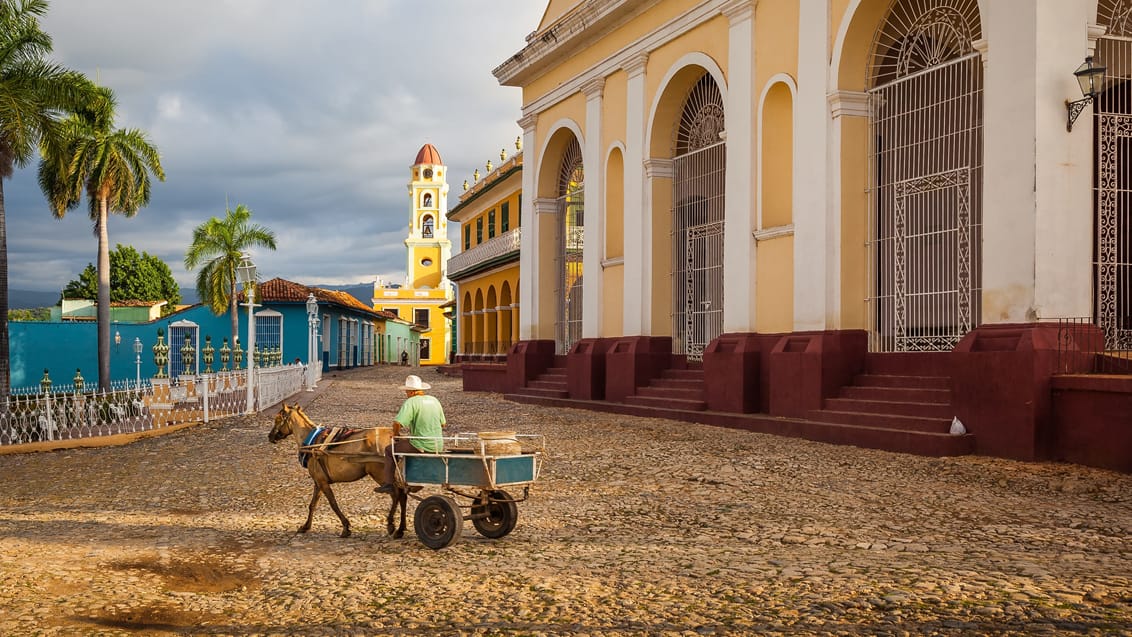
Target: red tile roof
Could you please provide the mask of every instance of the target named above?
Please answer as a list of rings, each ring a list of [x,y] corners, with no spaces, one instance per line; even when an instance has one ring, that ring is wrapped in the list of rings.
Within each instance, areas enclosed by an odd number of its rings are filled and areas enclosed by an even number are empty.
[[[375,311],[372,307],[363,303],[353,296],[346,292],[306,286],[301,284],[279,278],[275,278],[258,284],[257,296],[264,301],[273,302],[299,302],[304,303],[312,292],[318,301],[336,305],[386,318],[396,318],[387,313]]]
[[[437,149],[432,144],[426,143],[420,150],[417,155],[415,160],[414,165],[426,164],[437,165],[443,165],[443,162]]]

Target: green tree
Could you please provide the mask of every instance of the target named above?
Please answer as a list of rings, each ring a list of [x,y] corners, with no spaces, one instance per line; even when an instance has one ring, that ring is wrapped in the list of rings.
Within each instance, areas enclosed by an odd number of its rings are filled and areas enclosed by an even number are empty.
[[[39,20],[49,8],[46,0],[0,0],[0,397],[6,396],[10,390],[8,319],[8,278],[6,232],[6,217],[3,193],[3,182],[14,174],[14,167],[25,166],[32,159],[41,140],[50,134],[63,114],[85,109],[97,100],[94,84],[81,74],[51,63],[46,57],[52,51],[52,39],[40,29]]]
[[[39,183],[50,204],[53,214],[58,218],[79,205],[85,193],[98,242],[98,288],[97,301],[99,388],[104,392],[110,390],[110,271],[107,222],[110,212],[132,217],[150,201],[151,174],[163,182],[165,177],[158,152],[143,132],[137,129],[117,129],[113,128],[114,98],[110,89],[100,88],[106,108],[71,116],[61,125],[58,135],[49,136],[43,146],[43,158],[39,167]]]
[[[186,253],[184,264],[189,271],[203,264],[197,275],[196,286],[201,302],[208,305],[216,316],[222,315],[226,308],[230,308],[232,335],[233,344],[238,334],[238,312],[236,292],[236,269],[246,251],[253,247],[276,249],[275,235],[271,230],[250,221],[252,211],[240,203],[235,210],[227,209],[224,219],[213,217],[195,228],[191,244]]]
[[[40,322],[46,322],[50,320],[51,308],[40,308],[28,309],[12,309],[8,311],[8,320],[13,321]]]
[[[139,253],[134,247],[117,244],[115,249],[109,253],[110,271],[110,299],[112,303],[135,300],[148,301],[167,301],[167,305],[163,308],[162,315],[167,315],[173,312],[181,301],[180,290],[168,265],[159,258],[144,252]],[[62,292],[65,299],[97,299],[98,281],[97,271],[93,264],[88,264],[78,278],[69,282]]]

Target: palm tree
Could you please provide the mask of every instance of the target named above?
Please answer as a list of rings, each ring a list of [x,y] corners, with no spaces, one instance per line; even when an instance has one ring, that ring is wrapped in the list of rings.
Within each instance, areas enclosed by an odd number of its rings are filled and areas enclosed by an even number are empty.
[[[110,390],[110,272],[107,222],[110,212],[132,217],[150,201],[151,183],[150,172],[163,182],[165,177],[158,152],[143,132],[137,129],[113,129],[113,96],[109,89],[100,88],[105,107],[69,117],[61,126],[57,135],[49,136],[43,146],[44,158],[39,167],[39,182],[56,218],[62,218],[68,210],[78,206],[85,192],[98,241],[98,295],[97,304],[99,387],[102,391]]]
[[[39,143],[52,129],[63,113],[84,109],[95,100],[94,85],[84,76],[49,62],[44,58],[52,49],[51,37],[39,28],[39,18],[47,12],[47,0],[0,0],[0,399],[7,397],[10,387],[8,320],[8,279],[6,233],[6,218],[3,193],[3,181],[13,175],[15,166],[24,167],[35,154]]]
[[[234,344],[238,335],[238,311],[236,291],[236,269],[246,251],[253,247],[276,249],[275,235],[271,230],[250,222],[252,211],[241,203],[235,209],[227,209],[224,219],[213,217],[195,228],[191,244],[186,253],[184,262],[186,269],[191,270],[204,263],[197,276],[196,285],[199,298],[218,316],[230,307],[232,337]]]

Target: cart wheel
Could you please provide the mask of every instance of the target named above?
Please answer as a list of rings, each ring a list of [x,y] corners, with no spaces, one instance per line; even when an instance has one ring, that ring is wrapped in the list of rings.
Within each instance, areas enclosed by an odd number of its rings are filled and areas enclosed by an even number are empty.
[[[499,490],[481,492],[472,508],[472,522],[477,531],[485,537],[493,539],[504,537],[512,531],[517,523],[518,511],[517,505],[506,491]]]
[[[442,495],[434,495],[425,499],[417,506],[414,517],[414,524],[416,533],[420,541],[426,546],[432,549],[437,550],[451,546],[459,540],[461,534],[463,518],[455,501],[450,497]]]

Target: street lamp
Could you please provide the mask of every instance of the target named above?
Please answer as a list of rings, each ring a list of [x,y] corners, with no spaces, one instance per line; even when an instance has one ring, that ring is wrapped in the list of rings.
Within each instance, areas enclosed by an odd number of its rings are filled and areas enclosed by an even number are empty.
[[[140,338],[136,337],[133,346],[133,350],[135,354],[136,374],[136,389],[140,389],[140,356],[143,350],[143,346]]]
[[[316,380],[315,365],[317,337],[318,317],[318,302],[312,292],[308,296],[306,303],[309,329],[308,334],[308,346],[307,387],[307,391],[314,391]]]
[[[1089,103],[1093,102],[1098,92],[1102,89],[1106,70],[1105,66],[1094,64],[1094,56],[1087,56],[1084,63],[1073,72],[1084,98],[1073,101],[1066,100],[1067,114],[1067,131],[1071,132],[1073,124],[1081,112]]]
[[[256,266],[252,261],[250,255],[245,253],[242,257],[240,265],[236,269],[237,278],[242,285],[246,298],[246,304],[248,308],[248,360],[246,386],[247,399],[246,414],[254,414],[254,397],[253,378],[255,362],[252,354],[255,349],[255,330],[253,309],[254,305],[254,285],[256,278]]]

